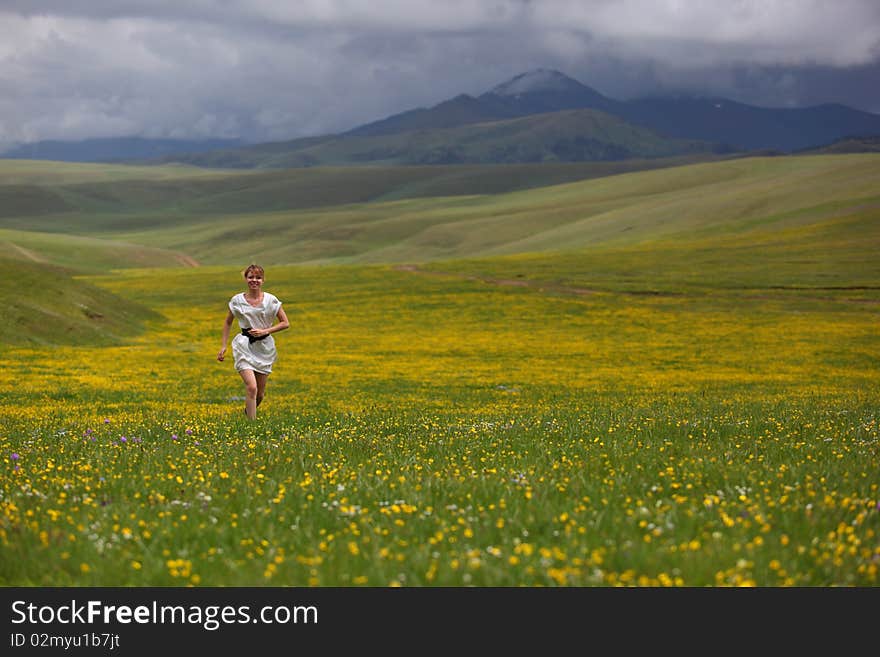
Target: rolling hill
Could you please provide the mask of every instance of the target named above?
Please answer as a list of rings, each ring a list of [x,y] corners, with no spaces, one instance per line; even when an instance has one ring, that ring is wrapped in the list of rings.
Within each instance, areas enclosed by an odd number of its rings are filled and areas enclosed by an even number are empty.
[[[19,346],[38,344],[84,344],[99,345],[118,344],[138,334],[148,322],[161,320],[161,316],[153,310],[73,276],[70,271],[43,261],[34,261],[24,250],[10,247],[10,243],[0,238],[0,267],[15,276],[16,280],[26,281],[29,294],[21,294],[21,287],[4,285],[0,293],[0,302],[3,306],[7,329],[0,342]]]
[[[647,280],[664,292],[701,287],[768,290],[768,285],[787,288],[851,290],[855,300],[871,301],[880,287],[880,161],[875,153],[740,158],[636,171],[601,171],[598,164],[404,167],[370,168],[323,168],[249,172],[211,171],[181,167],[136,167],[50,163],[0,163],[0,208],[0,264],[44,293],[38,305],[9,285],[3,299],[9,316],[38,342],[60,333],[75,341],[119,341],[156,315],[93,289],[78,274],[113,276],[127,268],[173,268],[215,265],[235,269],[252,259],[273,267],[288,265],[399,265],[470,277],[514,278],[540,285],[626,290]],[[13,203],[22,187],[34,190],[28,203]],[[55,200],[56,206],[33,204],[42,195]],[[493,185],[498,193],[478,193],[478,188]]]
[[[0,228],[62,233],[70,231],[92,234],[136,228],[160,228],[185,221],[211,222],[216,215],[285,211],[412,198],[496,194],[641,170],[669,167],[707,159],[703,156],[613,162],[548,163],[537,165],[382,167],[330,167],[251,171],[203,169],[176,165],[138,167],[122,165],[72,164],[30,161],[0,161]]]
[[[24,183],[19,176],[11,187],[0,183],[0,199],[6,198],[0,227],[7,257],[29,258],[94,271],[118,267],[238,263],[257,256],[266,264],[320,263],[395,263],[646,244],[659,240],[693,240],[699,236],[773,231],[794,224],[810,225],[836,221],[851,209],[867,216],[877,212],[880,168],[876,154],[743,158],[587,178],[588,164],[495,167],[396,167],[361,169],[300,169],[244,173],[177,169],[174,177],[163,167],[146,167],[142,178],[118,181],[32,185],[36,199],[41,193],[59,205],[12,204]],[[498,194],[479,193],[495,184]],[[871,237],[871,224],[860,229]],[[512,184],[514,172],[524,183]],[[542,173],[544,186],[536,186]]]
[[[806,149],[801,153],[808,154],[832,154],[855,153],[880,153],[880,136],[850,136],[835,141],[831,143],[817,148]]]
[[[130,137],[96,138],[75,141],[47,140],[15,146],[2,154],[2,158],[17,159],[62,161],[71,162],[110,162],[114,161],[158,158],[177,153],[206,152],[214,150],[235,148],[243,145],[240,139],[205,139],[197,140],[175,139],[158,139],[131,136]]]

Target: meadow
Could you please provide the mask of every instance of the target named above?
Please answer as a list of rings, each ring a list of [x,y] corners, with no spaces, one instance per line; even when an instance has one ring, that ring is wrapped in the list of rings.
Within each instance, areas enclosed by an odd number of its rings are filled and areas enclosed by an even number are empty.
[[[711,222],[697,225],[693,216],[673,232],[635,223],[651,205],[653,222],[693,192],[623,213],[616,180],[604,179],[494,199],[457,199],[467,214],[489,220],[526,202],[548,213],[568,196],[589,197],[582,220],[602,197],[637,238],[549,248],[417,262],[268,264],[266,287],[283,300],[293,328],[277,337],[280,355],[257,421],[244,419],[241,383],[229,364],[215,361],[226,300],[242,288],[238,264],[90,269],[86,257],[59,297],[88,292],[101,339],[82,331],[53,340],[48,328],[34,341],[7,336],[0,357],[0,584],[47,586],[877,586],[880,563],[880,334],[877,329],[880,276],[873,254],[880,232],[876,194],[865,180],[872,167],[858,160],[862,177],[826,175],[838,187],[854,179],[837,200],[821,194],[795,210],[788,180],[829,160],[791,164],[796,174],[763,178],[772,193],[749,192],[734,209],[735,186],[728,189]],[[35,234],[29,250],[47,261],[19,258],[10,269],[62,285],[46,235]],[[662,180],[715,173],[686,170],[637,174],[647,189]],[[433,196],[407,209],[429,213],[440,202]],[[358,211],[350,206],[329,211],[337,221]],[[158,231],[146,245],[151,248],[169,248]],[[130,325],[111,324],[115,303]],[[362,220],[379,210],[365,205]]]

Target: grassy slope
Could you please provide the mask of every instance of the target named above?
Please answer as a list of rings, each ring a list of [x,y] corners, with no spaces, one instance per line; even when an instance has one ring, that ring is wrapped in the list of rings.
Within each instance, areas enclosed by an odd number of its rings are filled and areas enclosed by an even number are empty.
[[[266,174],[184,174],[166,184],[152,180],[90,186],[54,186],[52,191],[77,199],[78,210],[51,214],[23,213],[0,221],[0,227],[31,231],[70,233],[155,248],[155,267],[173,263],[180,251],[205,264],[237,263],[257,256],[268,264],[307,262],[400,262],[647,244],[660,240],[724,239],[837,220],[852,207],[867,213],[868,221],[856,221],[871,240],[880,179],[877,155],[739,159],[607,176],[552,186],[548,182],[566,176],[599,174],[600,169],[575,165],[544,167],[401,167],[384,169],[296,170]],[[111,247],[109,253],[119,252],[118,267],[151,264]],[[41,248],[35,236],[25,248],[53,262],[51,244]],[[531,171],[549,185],[505,193],[526,185]],[[82,266],[90,271],[108,266],[103,260],[97,268],[82,257]],[[114,198],[99,208],[97,198]],[[500,192],[476,194],[480,187]]]
[[[67,172],[62,166],[20,172],[16,184],[36,181],[50,191],[99,201],[83,192],[82,184],[102,186],[105,209],[49,215],[18,215],[0,223],[18,227],[0,231],[0,255],[28,266],[35,263],[60,264],[86,274],[127,267],[165,267],[199,263],[238,267],[252,258],[270,266],[299,263],[416,263],[461,275],[521,279],[583,288],[646,291],[675,291],[700,288],[849,287],[851,298],[873,299],[880,284],[880,266],[874,256],[880,248],[880,160],[876,154],[739,159],[595,178],[566,184],[504,193],[418,197],[431,188],[473,192],[474,178],[503,187],[505,168],[483,167],[467,171],[457,167],[368,170],[308,170],[243,175],[180,169],[173,175],[165,168],[136,171],[112,166],[86,184],[81,179],[97,170]],[[177,191],[157,200],[148,193],[167,181]],[[288,207],[311,193],[314,207]],[[334,191],[347,202],[330,206]],[[547,177],[575,173],[565,167]],[[351,202],[361,194],[368,200]]]
[[[840,233],[844,242],[839,255],[859,260],[865,246],[877,243],[880,167],[876,156],[747,159],[629,174],[500,195],[412,199],[383,203],[353,204],[322,209],[216,217],[209,225],[182,224],[172,230],[135,232],[125,236],[132,241],[186,252],[205,263],[241,262],[256,256],[268,264],[307,262],[382,263],[416,262],[529,253],[551,253],[616,248],[648,249],[702,242],[747,245],[771,240],[785,244],[791,237],[815,242],[821,250],[823,232]]]
[[[701,158],[669,158],[608,163],[557,163],[534,165],[317,168],[252,172],[205,170],[176,166],[134,167],[0,160],[0,227],[81,233],[123,230],[139,223],[156,229],[185,220],[222,215],[322,207],[396,199],[504,193],[628,172],[674,166],[696,161]]]
[[[0,256],[0,266],[11,281],[0,288],[0,304],[5,310],[4,322],[6,329],[0,335],[0,342],[19,346],[38,344],[79,344],[102,345],[119,343],[141,331],[147,321],[160,319],[157,313],[139,304],[71,276],[69,272],[55,266],[19,261]]]
[[[226,172],[219,172],[206,169],[181,165],[171,165],[160,167],[97,163],[70,163],[39,160],[0,159],[0,185],[49,185],[114,182],[129,180],[174,180],[182,178],[213,178],[227,176]]]
[[[0,229],[27,231],[29,237],[5,233],[6,253],[11,257],[24,257],[23,248],[37,259],[95,271],[109,267],[167,266],[180,258],[165,251],[203,247],[201,254],[223,261],[224,237],[214,238],[218,230],[232,240],[249,239],[248,232],[254,226],[275,230],[277,222],[287,223],[287,215],[271,215],[299,210],[364,204],[390,200],[482,194],[495,194],[633,171],[682,164],[686,159],[594,163],[495,166],[330,168],[264,172],[207,171],[175,166],[151,168],[0,160]],[[59,253],[58,239],[47,236],[43,246],[37,233],[85,236],[109,240],[108,245],[92,244],[87,251]],[[141,249],[133,259],[131,249],[120,248],[120,243],[142,238],[143,233],[150,249]],[[327,257],[320,250],[323,242],[309,247],[309,257]],[[182,229],[184,238],[175,236]]]
[[[63,233],[0,229],[0,254],[7,258],[35,263],[49,263],[76,271],[97,271],[130,267],[168,267],[191,266],[197,264],[185,254],[160,248],[146,246],[122,240],[73,235]]]
[[[599,289],[675,290],[700,288],[855,288],[846,293],[851,297],[876,297],[880,279],[880,263],[875,255],[880,248],[880,159],[874,158],[801,158],[774,160],[728,163],[709,168],[690,167],[658,176],[647,174],[626,192],[624,177],[599,181],[591,189],[591,214],[487,253],[508,253],[514,256],[455,263],[435,263],[434,268],[493,277],[521,277],[563,285]],[[647,184],[650,179],[667,184],[667,189]]]

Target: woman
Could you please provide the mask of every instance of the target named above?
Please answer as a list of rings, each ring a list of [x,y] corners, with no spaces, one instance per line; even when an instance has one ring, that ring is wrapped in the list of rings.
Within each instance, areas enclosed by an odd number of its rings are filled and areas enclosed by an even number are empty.
[[[252,263],[243,272],[247,285],[247,291],[235,295],[230,299],[222,333],[222,345],[217,357],[217,361],[224,361],[232,322],[237,318],[241,332],[232,339],[234,365],[245,385],[246,392],[245,413],[250,420],[256,419],[256,408],[264,398],[267,381],[277,356],[274,340],[271,334],[289,328],[289,322],[281,303],[274,295],[263,291],[264,268]]]

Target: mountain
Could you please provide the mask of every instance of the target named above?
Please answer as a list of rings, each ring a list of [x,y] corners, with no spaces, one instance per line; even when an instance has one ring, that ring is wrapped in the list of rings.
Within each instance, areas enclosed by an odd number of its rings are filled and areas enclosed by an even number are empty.
[[[880,135],[880,116],[837,104],[830,104],[804,108],[766,108],[747,105],[722,98],[682,97],[648,97],[625,101],[614,100],[557,71],[538,69],[516,76],[476,98],[467,97],[468,113],[452,115],[448,101],[429,108],[402,113],[357,129],[348,134],[387,134],[413,128],[409,122],[417,114],[419,129],[450,127],[458,119],[462,125],[481,121],[573,109],[598,109],[672,139],[698,140],[721,145],[732,151],[773,150],[792,152],[828,143],[850,135]]]
[[[428,108],[416,108],[365,124],[341,134],[255,146],[194,156],[165,158],[203,166],[246,167],[276,167],[360,164],[396,164],[483,163],[626,159],[713,152],[718,153],[749,152],[792,153],[834,142],[852,134],[880,136],[880,116],[835,104],[803,108],[760,108],[722,98],[679,97],[649,97],[625,101],[614,100],[560,72],[547,69],[537,69],[513,77],[477,97],[462,94]]]
[[[639,125],[643,125],[669,137],[705,140],[727,144],[739,150],[754,150],[773,149],[789,153],[831,142],[852,134],[880,134],[880,115],[871,114],[836,104],[830,104],[804,108],[762,108],[739,103],[721,98],[646,98],[623,103],[615,113],[620,117]]]
[[[516,76],[480,96],[479,101],[488,107],[498,108],[502,112],[507,111],[519,116],[564,110],[589,108],[616,114],[620,104],[589,87],[557,71],[541,69],[536,70]]]
[[[880,136],[860,136],[856,135],[842,138],[831,143],[799,152],[802,154],[833,154],[856,153],[880,153]]]
[[[263,168],[375,164],[392,165],[612,160],[736,152],[793,153],[836,142],[851,135],[880,136],[880,116],[837,104],[800,108],[768,108],[752,106],[722,98],[680,97],[650,97],[624,101],[612,99],[558,71],[540,68],[516,76],[475,97],[464,93],[427,108],[414,108],[340,133],[262,144],[245,145],[218,141],[188,143],[170,140],[89,140],[72,145],[45,141],[3,156],[86,161],[129,161],[180,162],[201,166],[235,168]]]
[[[378,121],[363,125],[343,134],[356,137],[389,135],[407,131],[440,129],[515,117],[520,115],[502,106],[494,106],[466,94],[462,94],[428,109],[420,108],[400,113]]]
[[[363,125],[344,134],[353,136],[384,135],[413,130],[424,130],[453,127],[571,109],[597,109],[614,114],[618,103],[602,95],[593,89],[556,71],[544,69],[518,75],[476,98],[463,94],[427,109],[420,108],[396,114],[381,120]]]
[[[253,146],[245,149],[200,154],[189,156],[170,156],[165,160],[209,167],[287,168],[311,166],[342,166],[354,164],[408,165],[447,164],[496,164],[548,162],[612,161],[715,154],[720,150],[707,142],[664,138],[645,128],[628,123],[617,117],[596,110],[580,109],[523,116],[511,119],[469,123],[458,126],[384,133],[374,127],[362,134],[349,133],[325,138]]]
[[[64,161],[73,162],[104,162],[154,159],[178,153],[196,153],[222,149],[238,148],[243,142],[237,139],[211,139],[197,140],[153,139],[138,137],[119,137],[117,138],[96,138],[77,141],[65,141],[49,140],[20,145],[0,154],[2,158]]]
[[[538,69],[510,79],[478,97],[462,94],[429,108],[417,108],[362,125],[344,133],[191,155],[174,155],[163,158],[162,162],[181,162],[199,166],[272,168],[364,164],[399,165],[599,161],[704,155],[733,152],[730,147],[706,140],[662,136],[648,126],[632,124],[616,114],[623,105],[556,71]]]

